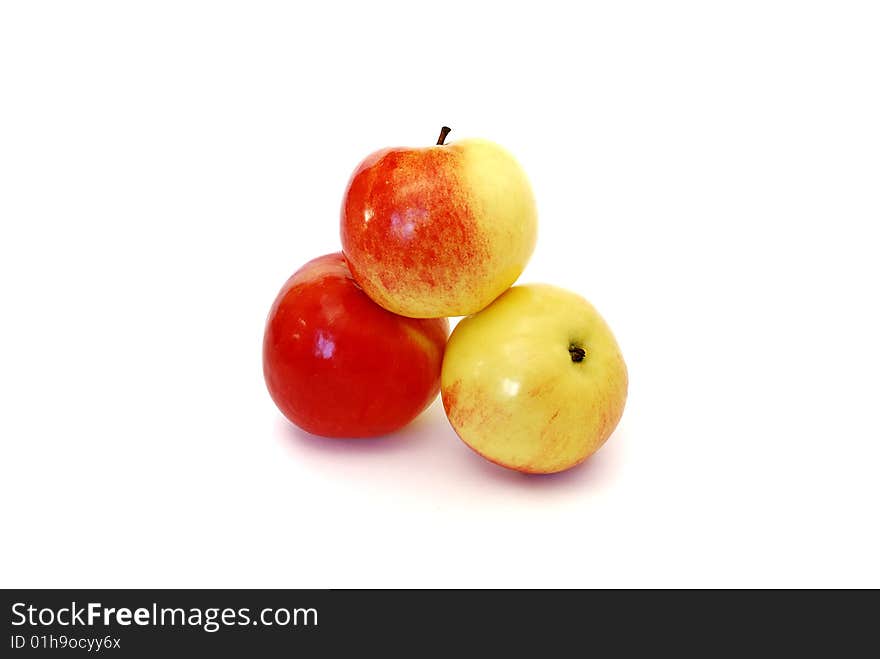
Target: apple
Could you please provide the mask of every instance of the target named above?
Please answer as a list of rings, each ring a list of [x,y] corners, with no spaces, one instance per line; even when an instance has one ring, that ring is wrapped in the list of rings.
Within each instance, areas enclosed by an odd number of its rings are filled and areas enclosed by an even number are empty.
[[[531,187],[523,170],[512,156],[499,145],[478,138],[443,144],[449,130],[445,126],[436,145],[423,148],[387,148],[371,154],[357,167],[348,184],[341,211],[341,237],[343,250],[357,282],[375,302],[392,312],[418,318],[461,316],[480,311],[515,282],[528,262],[536,243],[537,215]]]
[[[436,398],[439,388],[439,376],[449,328],[447,319],[412,319],[393,314],[375,304],[356,284],[342,254],[336,253],[317,258],[307,263],[289,278],[274,301],[266,323],[263,346],[263,364],[265,380],[272,398],[285,417],[307,432],[328,437],[371,437],[393,432],[410,422]]]
[[[448,342],[442,368],[441,391],[445,411],[454,430],[468,446],[487,459],[505,467],[528,473],[554,473],[573,467],[592,455],[608,439],[621,418],[626,400],[628,380],[626,367],[613,333],[594,307],[579,295],[554,286],[539,284],[512,287],[484,310],[459,322]]]

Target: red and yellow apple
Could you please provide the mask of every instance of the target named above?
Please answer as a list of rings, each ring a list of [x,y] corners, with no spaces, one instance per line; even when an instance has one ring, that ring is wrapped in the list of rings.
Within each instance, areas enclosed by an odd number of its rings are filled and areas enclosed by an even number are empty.
[[[272,306],[266,324],[263,347],[263,365],[266,384],[276,405],[291,422],[311,433],[328,437],[372,437],[392,432],[409,423],[435,399],[439,389],[439,376],[449,327],[447,319],[414,319],[393,314],[373,303],[354,281],[343,254],[335,253],[314,259],[295,272],[282,288]]]
[[[527,473],[554,473],[573,467],[594,453],[608,439],[622,416],[627,394],[628,379],[626,365],[610,328],[590,303],[577,294],[553,286],[537,284],[513,287],[482,311],[459,322],[448,342],[442,368],[441,392],[448,419],[459,437],[478,454],[500,465]]]
[[[356,281],[373,300],[386,309],[405,316],[424,318],[468,315],[481,310],[513,284],[524,269],[535,247],[537,227],[536,207],[528,179],[516,160],[499,145],[480,139],[468,139],[444,145],[445,128],[437,145],[421,148],[387,148],[371,154],[357,168],[349,181],[341,212],[341,235],[343,250]]]

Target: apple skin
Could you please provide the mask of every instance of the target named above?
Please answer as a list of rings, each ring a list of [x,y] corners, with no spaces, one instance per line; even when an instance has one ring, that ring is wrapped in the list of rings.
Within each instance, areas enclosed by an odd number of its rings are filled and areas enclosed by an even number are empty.
[[[512,156],[498,145],[485,140],[469,139],[449,144],[420,148],[388,148],[372,154],[360,164],[350,179],[341,210],[341,242],[355,279],[373,300],[393,313],[422,318],[468,315],[480,310],[513,284],[525,267],[536,245],[537,215],[533,194],[526,175]]]
[[[560,472],[579,464],[601,447],[616,427],[624,410],[628,384],[627,369],[612,331],[591,304],[577,294],[550,285],[534,284],[513,287],[482,311],[459,322],[448,342],[442,368],[441,392],[446,415],[458,435],[470,448],[489,460],[510,469],[538,474]]]
[[[449,326],[447,319],[413,319],[395,315],[378,306],[356,285],[341,252],[323,256],[310,261],[289,278],[272,305],[266,325],[263,346],[264,377],[271,396],[284,416],[307,432],[327,437],[373,437],[393,432],[410,422],[435,399],[439,389],[439,377]]]

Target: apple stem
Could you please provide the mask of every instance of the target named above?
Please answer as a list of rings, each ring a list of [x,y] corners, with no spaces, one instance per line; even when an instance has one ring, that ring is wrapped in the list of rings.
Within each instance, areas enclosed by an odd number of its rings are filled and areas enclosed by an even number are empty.
[[[436,144],[439,145],[444,145],[445,140],[448,135],[452,129],[447,126],[442,126],[439,137]]]
[[[581,347],[572,345],[569,349],[572,361],[576,363],[582,362],[586,355],[586,351]]]

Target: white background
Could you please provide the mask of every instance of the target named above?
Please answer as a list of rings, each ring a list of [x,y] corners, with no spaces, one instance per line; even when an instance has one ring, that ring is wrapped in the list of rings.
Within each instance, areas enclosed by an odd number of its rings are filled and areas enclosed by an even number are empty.
[[[604,586],[880,586],[877,504],[880,499],[878,240],[880,205],[880,10],[872,2],[462,3],[4,2],[0,11],[0,269],[2,308],[0,352],[0,585],[121,587]],[[524,477],[482,461],[455,437],[438,404],[398,435],[375,441],[327,441],[297,432],[276,411],[261,380],[261,337],[267,309],[287,275],[311,257],[338,250],[338,210],[347,177],[362,157],[382,146],[431,144],[443,123],[454,127],[450,139],[479,135],[502,143],[519,158],[532,180],[541,215],[538,248],[521,281],[547,281],[578,291],[594,302],[615,330],[630,370],[630,396],[623,420],[610,442],[583,467],[552,477]]]

